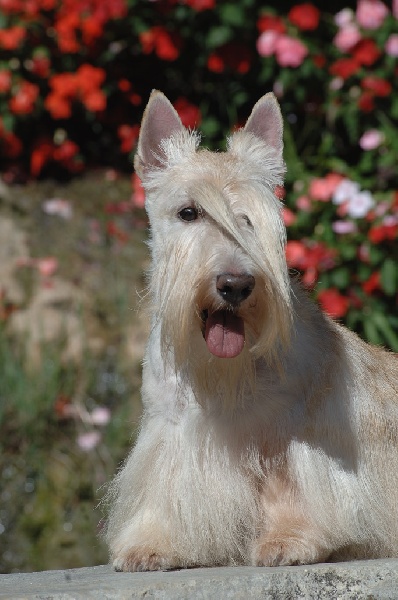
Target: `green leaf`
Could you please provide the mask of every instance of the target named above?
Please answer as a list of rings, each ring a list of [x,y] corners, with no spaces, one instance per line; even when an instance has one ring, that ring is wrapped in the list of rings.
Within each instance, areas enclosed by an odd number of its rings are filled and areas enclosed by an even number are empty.
[[[387,317],[383,313],[377,312],[372,315],[373,321],[374,324],[377,328],[383,335],[384,340],[388,343],[392,350],[398,351],[398,335],[394,331]]]
[[[204,119],[203,120],[200,127],[201,131],[205,137],[207,137],[211,138],[216,135],[219,131],[220,127],[220,123],[217,119],[210,117],[208,117]]]
[[[363,320],[364,333],[367,340],[373,344],[378,345],[382,344],[383,340],[372,318],[369,316]]]
[[[384,291],[388,296],[392,296],[396,293],[398,285],[398,267],[396,261],[388,257],[384,262],[381,268],[381,284]]]
[[[344,289],[348,287],[350,280],[350,270],[346,267],[341,267],[334,270],[331,274],[332,281],[335,286],[340,289]]]
[[[228,42],[232,38],[233,34],[232,29],[226,26],[218,26],[210,29],[208,33],[206,43],[209,48],[215,48],[223,45]]]
[[[245,11],[244,7],[239,4],[228,3],[220,6],[219,12],[221,20],[226,23],[235,26],[241,26],[245,21]]]

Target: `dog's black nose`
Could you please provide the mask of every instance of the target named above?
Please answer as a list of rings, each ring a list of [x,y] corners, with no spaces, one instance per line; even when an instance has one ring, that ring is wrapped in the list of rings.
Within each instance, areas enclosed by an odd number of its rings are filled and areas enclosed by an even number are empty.
[[[235,275],[230,273],[223,273],[225,274],[218,275],[216,285],[218,293],[224,300],[232,305],[237,306],[244,300],[250,296],[255,286],[255,280],[253,276],[248,274]]]

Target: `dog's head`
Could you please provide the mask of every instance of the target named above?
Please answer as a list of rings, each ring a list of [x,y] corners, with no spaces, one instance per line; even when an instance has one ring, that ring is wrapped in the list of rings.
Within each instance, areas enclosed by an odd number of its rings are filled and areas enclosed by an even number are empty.
[[[199,148],[200,136],[184,128],[175,109],[162,93],[155,91],[151,96],[143,118],[134,166],[146,189],[146,207],[151,222],[152,272],[150,281],[155,313],[162,323],[162,342],[172,348],[178,365],[192,356],[192,346],[196,354],[205,351],[218,358],[234,358],[249,353],[251,357],[275,356],[289,339],[291,324],[291,291],[284,253],[285,235],[280,203],[274,194],[275,186],[282,184],[284,171],[282,134],[283,124],[279,106],[273,94],[267,94],[257,102],[245,126],[229,138],[227,152],[214,153]],[[202,335],[206,343],[200,342]]]

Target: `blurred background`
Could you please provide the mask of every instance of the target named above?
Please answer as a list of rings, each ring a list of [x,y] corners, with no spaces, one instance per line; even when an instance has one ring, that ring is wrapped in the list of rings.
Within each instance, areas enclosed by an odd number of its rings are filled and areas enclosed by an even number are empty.
[[[251,0],[0,0],[0,573],[86,566],[107,562],[107,554],[100,537],[104,512],[100,505],[104,488],[129,450],[139,420],[141,363],[148,327],[145,315],[146,222],[142,188],[131,167],[142,113],[152,88],[161,89],[172,101],[186,127],[200,127],[204,146],[223,149],[227,133],[243,124],[255,102],[265,93],[273,90],[281,105],[285,126],[285,158],[288,167],[285,186],[276,191],[283,202],[289,240],[286,249],[288,263],[324,310],[370,341],[398,352],[398,93],[398,4],[372,0],[326,3],[270,2]]]

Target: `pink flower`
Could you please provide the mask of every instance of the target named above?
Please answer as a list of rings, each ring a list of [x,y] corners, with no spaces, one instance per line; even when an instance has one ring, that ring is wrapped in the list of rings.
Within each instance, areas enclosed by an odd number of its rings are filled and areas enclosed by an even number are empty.
[[[342,176],[338,174],[334,173],[330,173],[323,178],[316,178],[312,180],[309,189],[309,193],[312,198],[325,202],[329,200],[332,196],[342,180]]]
[[[276,43],[280,35],[277,31],[267,30],[262,33],[259,37],[256,44],[257,50],[260,56],[270,56],[274,54],[276,49]]]
[[[392,3],[392,13],[395,18],[398,19],[398,0],[393,0]]]
[[[310,212],[312,207],[312,205],[310,199],[306,196],[301,196],[297,198],[296,203],[296,207],[300,210],[304,211],[305,212]]]
[[[362,149],[367,151],[368,150],[372,150],[377,148],[383,143],[384,139],[384,134],[376,129],[371,129],[364,133],[359,140],[359,144]]]
[[[343,234],[347,234],[356,232],[357,230],[356,224],[350,221],[338,220],[339,221],[335,221],[332,225],[332,228],[335,233],[343,235]]]
[[[365,29],[378,29],[382,24],[389,11],[385,4],[379,0],[358,0],[356,14],[356,18],[359,25]]]
[[[296,67],[300,66],[305,58],[308,54],[308,49],[302,42],[298,40],[285,35],[280,35],[276,41],[276,47],[275,49],[276,59],[279,65],[283,67]]]
[[[361,40],[361,35],[356,24],[350,23],[339,30],[335,37],[333,41],[336,47],[342,52],[347,52],[357,44]]]
[[[391,34],[387,40],[385,44],[385,52],[389,55],[393,57],[398,57],[398,34]]]
[[[138,208],[144,208],[145,204],[145,192],[140,179],[135,172],[132,177],[132,182],[133,192],[131,200],[133,205]]]
[[[52,257],[47,257],[49,258],[38,259],[35,263],[36,268],[43,277],[49,277],[53,275],[58,268],[58,262],[56,258]]]
[[[93,449],[97,446],[101,439],[101,434],[97,431],[91,431],[79,435],[77,439],[77,443],[80,448],[84,451],[89,451]]]
[[[286,207],[283,207],[282,212],[282,216],[285,226],[287,227],[291,226],[295,222],[297,218],[293,211]]]

